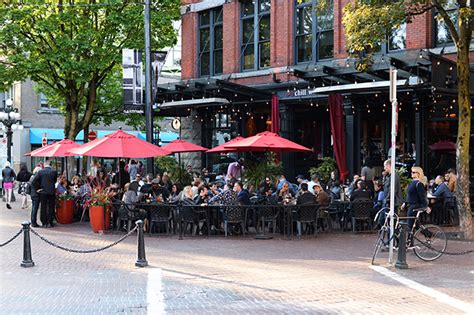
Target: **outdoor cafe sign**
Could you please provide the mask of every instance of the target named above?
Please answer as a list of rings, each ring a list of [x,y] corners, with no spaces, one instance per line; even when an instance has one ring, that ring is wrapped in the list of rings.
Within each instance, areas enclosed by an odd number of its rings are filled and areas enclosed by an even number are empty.
[[[305,88],[307,89],[287,89],[289,90],[279,92],[278,95],[279,97],[284,99],[284,98],[303,97],[307,97],[314,93],[310,92],[314,89]]]

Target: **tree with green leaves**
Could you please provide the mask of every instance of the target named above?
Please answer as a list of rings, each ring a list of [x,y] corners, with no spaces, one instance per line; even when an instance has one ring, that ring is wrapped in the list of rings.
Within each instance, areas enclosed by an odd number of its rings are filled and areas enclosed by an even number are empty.
[[[124,115],[122,111],[122,73],[121,68],[123,48],[144,49],[144,6],[142,2],[119,0],[55,0],[26,0],[21,2],[15,1],[4,1],[0,8],[0,89],[5,89],[14,82],[31,78],[36,84],[36,89],[46,95],[50,104],[62,110],[65,118],[65,136],[73,140],[82,129],[87,129],[90,124],[109,124],[114,120],[133,120],[137,115]],[[152,2],[151,11],[152,51],[172,46],[175,42],[177,35],[172,22],[179,19],[180,0],[160,0]]]
[[[343,23],[346,31],[346,43],[349,54],[354,57],[358,58],[358,70],[366,70],[370,65],[373,56],[380,44],[386,40],[393,30],[399,27],[404,23],[410,23],[414,17],[434,10],[438,13],[437,18],[444,23],[456,47],[457,61],[458,93],[458,102],[459,106],[458,123],[457,148],[456,152],[457,180],[456,195],[461,229],[466,237],[474,238],[474,233],[469,194],[469,152],[471,125],[471,106],[469,84],[470,79],[469,58],[469,48],[471,41],[474,24],[474,12],[471,1],[463,0],[397,0],[393,1],[379,0],[353,0],[344,9]],[[449,10],[454,5],[457,9],[452,15]]]

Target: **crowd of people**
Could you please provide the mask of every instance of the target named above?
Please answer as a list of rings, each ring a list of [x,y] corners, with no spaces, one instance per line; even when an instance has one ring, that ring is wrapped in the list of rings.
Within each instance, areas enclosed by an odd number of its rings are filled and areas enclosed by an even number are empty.
[[[7,161],[2,171],[5,196],[7,208],[11,208],[11,196],[16,180],[19,185],[18,192],[22,199],[21,206],[26,209],[29,195],[32,203],[31,220],[33,227],[39,226],[37,216],[39,208],[42,226],[54,227],[55,201],[57,196],[67,194],[73,196],[77,205],[77,212],[81,213],[84,206],[90,198],[93,190],[99,187],[104,190],[114,192],[112,201],[121,201],[127,204],[149,202],[181,203],[185,205],[240,205],[263,204],[304,204],[327,205],[334,201],[343,200],[353,202],[357,200],[371,200],[373,204],[372,212],[374,216],[381,208],[389,206],[392,165],[390,160],[385,161],[382,177],[376,177],[373,167],[369,163],[364,164],[360,174],[354,175],[353,180],[348,186],[341,184],[337,171],[333,171],[328,183],[322,183],[316,173],[308,180],[302,175],[298,175],[293,184],[283,174],[275,178],[267,177],[257,186],[242,182],[244,171],[242,159],[230,164],[227,173],[213,177],[205,168],[198,174],[188,165],[188,172],[193,175],[193,181],[188,183],[173,182],[168,173],[156,174],[145,174],[142,162],[131,159],[128,163],[120,161],[115,172],[109,167],[102,167],[98,161],[94,160],[91,165],[89,173],[83,176],[75,176],[69,181],[63,173],[60,177],[47,160],[30,173],[25,164],[21,165],[18,176]],[[456,174],[451,168],[444,177],[440,175],[428,182],[421,168],[416,166],[411,168],[413,181],[408,185],[406,200],[402,196],[399,174],[395,174],[395,205],[398,209],[405,203],[409,215],[413,213],[413,209],[429,205],[426,197],[428,192],[432,195],[432,200],[451,198],[456,185]],[[441,206],[435,202],[431,205],[435,208]]]

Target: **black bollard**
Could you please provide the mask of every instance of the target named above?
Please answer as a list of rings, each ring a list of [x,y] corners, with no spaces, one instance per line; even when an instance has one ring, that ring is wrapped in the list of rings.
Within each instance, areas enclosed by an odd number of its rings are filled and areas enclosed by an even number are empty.
[[[135,222],[138,227],[138,232],[137,236],[138,242],[138,257],[135,266],[140,267],[144,267],[148,265],[148,263],[146,259],[145,248],[144,236],[143,229],[143,220],[139,220]]]
[[[398,247],[398,254],[397,261],[394,266],[398,269],[408,269],[408,265],[406,261],[406,234],[407,222],[405,221],[401,221],[400,224],[400,231]]]
[[[23,256],[23,260],[21,264],[21,266],[26,268],[28,267],[32,267],[34,266],[34,262],[32,260],[32,256],[30,240],[30,222],[26,221],[22,223],[24,235]]]

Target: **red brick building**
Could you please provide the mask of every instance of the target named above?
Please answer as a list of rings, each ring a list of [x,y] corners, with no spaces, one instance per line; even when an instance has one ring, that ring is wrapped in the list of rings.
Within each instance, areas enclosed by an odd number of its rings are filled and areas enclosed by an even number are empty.
[[[381,171],[381,164],[388,151],[390,135],[390,104],[388,98],[388,71],[390,66],[397,67],[399,78],[398,97],[400,105],[398,140],[401,144],[401,162],[421,164],[432,177],[454,166],[454,156],[449,152],[438,150],[437,143],[441,141],[455,142],[457,129],[456,80],[455,49],[443,24],[435,20],[433,11],[417,17],[412,22],[394,31],[381,46],[372,66],[366,73],[359,73],[354,66],[355,60],[347,58],[344,29],[342,23],[343,8],[348,0],[335,0],[330,10],[319,12],[315,10],[317,0],[218,0],[202,1],[184,0],[182,8],[182,83],[160,87],[157,97],[160,111],[156,114],[187,117],[204,146],[213,147],[238,135],[249,136],[270,128],[272,96],[278,96],[280,116],[281,135],[313,149],[314,154],[286,154],[283,158],[288,176],[307,172],[308,168],[317,164],[320,157],[333,155],[336,142],[343,141],[348,172],[352,174],[359,172],[364,159],[369,158]],[[342,95],[342,104],[335,104],[343,109],[342,123],[345,131],[343,135],[331,134],[331,120],[334,114],[328,100],[330,94]],[[218,162],[214,156],[202,155],[202,163],[209,167]]]

